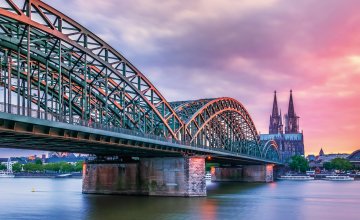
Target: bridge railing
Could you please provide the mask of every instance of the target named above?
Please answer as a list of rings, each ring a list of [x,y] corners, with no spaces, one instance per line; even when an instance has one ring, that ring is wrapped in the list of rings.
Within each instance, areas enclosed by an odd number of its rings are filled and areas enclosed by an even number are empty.
[[[266,159],[261,157],[232,151],[219,148],[215,148],[207,146],[201,145],[196,144],[189,141],[183,140],[176,140],[172,138],[167,138],[137,131],[100,123],[91,121],[86,121],[79,118],[75,118],[71,117],[48,112],[41,110],[33,109],[22,106],[10,104],[5,104],[2,102],[0,102],[0,112],[3,112],[18,115],[26,116],[39,119],[56,122],[61,122],[79,126],[83,126],[91,128],[103,130],[112,132],[125,134],[133,136],[155,140],[170,143],[188,146],[204,149],[216,151],[225,153],[229,153],[240,156],[242,155],[247,157],[251,157],[255,159]]]

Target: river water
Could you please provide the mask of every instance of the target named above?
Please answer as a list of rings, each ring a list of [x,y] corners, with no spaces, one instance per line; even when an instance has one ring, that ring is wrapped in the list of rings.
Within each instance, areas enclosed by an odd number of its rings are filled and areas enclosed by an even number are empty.
[[[221,183],[208,183],[208,196],[204,198],[177,198],[155,197],[85,195],[81,193],[81,179],[42,179],[0,178],[0,219],[31,219],[42,220],[57,219],[61,220],[74,219],[97,219],[101,220],[138,219],[170,220],[203,219],[209,220],[222,219],[244,219],[249,220],[253,219],[300,220],[308,219],[345,220],[360,220],[360,181],[348,182],[337,182],[317,181],[299,182],[283,181],[267,184]]]

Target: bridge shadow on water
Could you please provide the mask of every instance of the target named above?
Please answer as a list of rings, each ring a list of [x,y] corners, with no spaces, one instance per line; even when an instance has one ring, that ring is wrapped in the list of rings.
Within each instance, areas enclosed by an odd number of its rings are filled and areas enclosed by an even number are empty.
[[[87,210],[89,210],[88,219],[102,219],[106,220],[125,219],[200,219],[214,220],[217,219],[237,219],[244,212],[248,211],[252,204],[248,202],[249,198],[257,198],[255,191],[266,186],[265,184],[255,183],[250,184],[246,183],[213,183],[207,182],[208,192],[208,197],[180,198],[171,197],[123,196],[99,195],[86,195],[84,199],[88,205]],[[236,210],[233,209],[237,206]]]

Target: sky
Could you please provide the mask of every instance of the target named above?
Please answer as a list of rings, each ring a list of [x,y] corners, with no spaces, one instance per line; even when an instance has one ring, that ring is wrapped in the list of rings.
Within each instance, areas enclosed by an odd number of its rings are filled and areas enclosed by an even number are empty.
[[[243,103],[251,115],[258,130],[262,133],[267,133],[273,98],[273,91],[277,90],[279,105],[284,115],[287,111],[290,88],[293,92],[296,112],[300,118],[300,128],[304,134],[306,154],[318,153],[322,146],[326,154],[339,152],[350,153],[360,148],[360,12],[360,1],[356,0],[193,0],[169,0],[160,2],[155,0],[112,0],[100,1],[78,0],[43,0],[80,23],[114,47],[137,67],[156,87],[168,101],[221,97],[233,97]]]

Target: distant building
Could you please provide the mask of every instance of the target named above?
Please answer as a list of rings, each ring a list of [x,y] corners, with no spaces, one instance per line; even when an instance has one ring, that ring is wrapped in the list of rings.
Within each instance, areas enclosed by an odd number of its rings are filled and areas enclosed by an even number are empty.
[[[347,159],[349,156],[349,154],[341,153],[333,154],[335,153],[329,154],[325,154],[322,148],[321,149],[318,156],[315,157],[315,160],[314,160],[308,156],[307,158],[309,162],[309,166],[312,168],[316,168],[317,167],[322,168],[324,163],[329,162],[334,159],[336,158],[340,158]]]
[[[6,166],[7,167],[7,171],[12,172],[12,168],[14,164],[18,163],[22,164],[26,164],[27,162],[25,158],[19,158],[11,157],[9,158],[0,158],[0,163]]]
[[[288,110],[284,117],[285,123],[285,131],[284,133],[281,110],[279,111],[277,100],[276,91],[274,93],[274,98],[272,112],[270,116],[269,129],[269,134],[260,134],[260,141],[265,142],[271,140],[275,140],[279,148],[283,161],[287,161],[291,157],[295,155],[304,155],[304,138],[303,133],[299,131],[299,118],[295,111],[293,98],[291,90],[290,92],[290,96]]]
[[[309,162],[316,161],[316,159],[315,155],[308,155],[306,158]]]
[[[349,155],[347,159],[357,168],[360,168],[360,149],[353,152],[353,153]]]
[[[8,160],[8,158],[0,158],[0,164],[2,164],[6,165],[6,164]]]

